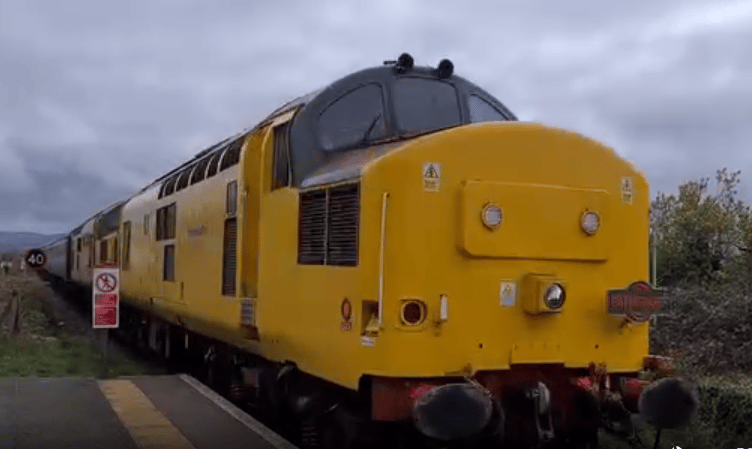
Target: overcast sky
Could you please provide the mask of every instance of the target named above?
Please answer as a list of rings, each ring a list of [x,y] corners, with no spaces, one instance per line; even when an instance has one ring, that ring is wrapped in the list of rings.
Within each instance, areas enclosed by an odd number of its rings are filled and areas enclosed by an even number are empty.
[[[127,196],[212,143],[255,123],[283,102],[323,86],[352,71],[377,65],[407,50],[420,65],[436,65],[444,56],[454,61],[456,73],[486,88],[520,117],[571,129],[605,142],[639,166],[648,176],[654,191],[674,192],[683,179],[714,175],[716,168],[742,169],[742,195],[752,201],[752,157],[749,153],[752,131],[752,1],[635,0],[623,2],[583,1],[416,1],[400,0],[323,2],[318,0],[290,2],[167,0],[1,0],[0,5],[0,231],[66,232],[105,206]]]

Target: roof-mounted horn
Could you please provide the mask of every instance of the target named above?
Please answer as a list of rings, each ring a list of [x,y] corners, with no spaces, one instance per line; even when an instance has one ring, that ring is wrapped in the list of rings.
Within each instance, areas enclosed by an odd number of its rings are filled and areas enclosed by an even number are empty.
[[[441,79],[447,78],[451,76],[453,72],[454,67],[452,62],[448,59],[444,59],[440,61],[440,62],[435,72],[436,76]]]
[[[398,73],[404,73],[408,71],[413,68],[414,64],[414,60],[412,56],[407,53],[402,53],[398,59],[395,65],[395,71]]]

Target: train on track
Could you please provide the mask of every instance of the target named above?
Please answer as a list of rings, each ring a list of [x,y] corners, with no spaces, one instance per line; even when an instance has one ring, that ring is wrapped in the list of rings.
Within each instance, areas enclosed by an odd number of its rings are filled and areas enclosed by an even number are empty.
[[[648,284],[649,187],[643,174],[605,145],[576,133],[518,119],[509,109],[482,88],[456,75],[449,59],[434,67],[417,66],[407,53],[396,60],[351,74],[324,88],[282,106],[256,126],[215,144],[124,200],[95,215],[46,248],[49,275],[65,283],[91,288],[93,267],[116,264],[120,269],[122,306],[119,332],[139,347],[172,360],[183,360],[219,391],[270,416],[297,423],[301,446],[348,447],[359,442],[418,441],[441,444],[480,442],[523,445],[564,444],[568,447],[594,447],[600,426],[622,422],[651,388],[639,373],[671,374],[670,360],[649,356],[649,318],[661,305],[661,295]],[[686,397],[673,395],[668,408],[683,409]]]

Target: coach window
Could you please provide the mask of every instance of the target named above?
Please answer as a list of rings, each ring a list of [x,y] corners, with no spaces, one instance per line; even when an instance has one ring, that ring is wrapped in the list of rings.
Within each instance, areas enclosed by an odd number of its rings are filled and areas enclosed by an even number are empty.
[[[149,214],[145,214],[144,216],[143,223],[143,231],[144,235],[148,235],[149,233],[149,220],[150,216]]]
[[[176,202],[157,210],[156,227],[156,241],[167,240],[175,238],[176,230]]]
[[[219,161],[224,152],[223,150],[218,150],[213,156],[209,164],[207,171],[206,178],[213,176],[218,172],[218,167]]]
[[[156,223],[155,238],[158,242],[163,239],[164,227],[163,229],[164,217],[164,207],[156,210]]]
[[[78,237],[77,240],[77,251],[80,252],[82,251],[82,241],[81,237]]]
[[[175,184],[179,175],[176,174],[169,178],[166,184],[164,195],[164,196],[168,196],[174,192]]]
[[[326,150],[335,150],[367,143],[385,136],[386,130],[384,116],[382,88],[376,84],[367,84],[347,93],[330,105],[319,117],[319,135],[322,147]]]
[[[155,238],[158,242],[163,239],[163,232],[164,210],[165,209],[161,208],[156,210],[156,222]]]
[[[171,244],[164,246],[163,271],[163,281],[175,281],[175,245]]]
[[[194,166],[190,166],[182,171],[179,176],[177,181],[175,190],[176,192],[181,190],[188,186],[190,174]]]
[[[196,166],[191,176],[191,184],[194,184],[204,179],[206,173],[206,169],[209,163],[211,156],[207,156],[200,161]]]
[[[221,162],[220,171],[228,168],[239,163],[240,158],[240,154],[245,136],[241,136],[230,144],[226,151],[224,156]]]
[[[99,259],[100,264],[104,264],[107,263],[107,254],[108,244],[107,240],[103,240],[100,244],[100,261]]]
[[[167,206],[166,221],[166,239],[174,239],[176,235],[176,203],[173,203]]]
[[[394,82],[394,107],[397,120],[397,124],[401,131],[411,133],[432,131],[461,124],[460,108],[456,90],[451,84],[442,81],[422,78],[400,78]]]
[[[505,121],[508,119],[491,104],[482,98],[476,95],[471,95],[468,100],[468,104],[470,113],[470,121],[474,123],[493,121]]]

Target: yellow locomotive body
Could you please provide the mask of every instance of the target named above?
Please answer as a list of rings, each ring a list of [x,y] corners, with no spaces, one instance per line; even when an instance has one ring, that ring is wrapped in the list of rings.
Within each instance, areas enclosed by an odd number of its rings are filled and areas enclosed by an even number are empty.
[[[223,242],[226,224],[238,218],[226,211],[226,195],[228,184],[238,183],[239,166],[235,165],[203,180],[198,186],[184,187],[160,198],[160,188],[147,188],[125,205],[122,213],[120,234],[128,237],[130,245],[123,248],[121,270],[122,293],[125,301],[166,320],[213,338],[238,343],[240,306],[236,295],[231,291],[236,279],[233,270],[231,284],[223,286],[223,273],[228,272],[223,266]]]
[[[489,123],[458,128],[412,140],[367,163],[356,186],[360,193],[359,241],[358,267],[349,268],[299,265],[298,242],[288,237],[299,232],[292,220],[300,208],[298,194],[284,189],[263,199],[261,240],[270,250],[262,250],[257,320],[265,355],[277,361],[295,360],[300,368],[354,389],[362,375],[426,377],[504,369],[520,363],[562,363],[568,367],[588,367],[592,361],[605,361],[613,372],[637,372],[648,352],[647,324],[623,326],[624,318],[607,316],[606,292],[647,276],[648,193],[645,178],[610,149],[578,135],[534,124],[514,123]],[[550,278],[567,285],[566,306],[558,313],[537,313],[525,303],[536,301],[540,292],[528,284]],[[488,202],[500,206],[504,218],[498,229],[488,230],[481,221],[482,209]],[[599,212],[603,226],[591,237],[580,229],[581,217],[586,210]],[[415,300],[424,315],[413,324],[401,317],[404,304]],[[381,324],[368,331],[370,307],[382,297]],[[346,297],[353,307],[352,330],[343,327],[340,306]],[[427,165],[440,171],[435,191],[424,176]],[[634,189],[627,202],[621,189],[622,180],[629,179]],[[512,287],[512,303],[503,304],[501,288]],[[441,318],[442,295],[447,309]],[[321,186],[307,191],[326,190],[331,187]]]
[[[120,213],[119,231],[98,234],[111,256],[120,241],[119,265],[124,306],[123,330],[155,351],[202,365],[220,387],[240,386],[253,393],[245,399],[300,416],[326,416],[336,405],[361,421],[399,422],[411,419],[426,437],[463,440],[484,431],[498,440],[528,442],[581,433],[592,440],[598,419],[575,412],[578,396],[594,398],[589,410],[610,399],[593,394],[598,382],[627,399],[626,384],[633,387],[649,353],[647,316],[660,299],[643,281],[648,277],[648,184],[642,173],[607,146],[580,135],[540,124],[518,122],[504,106],[475,86],[452,75],[451,64],[442,63],[437,70],[416,68],[404,57],[390,66],[362,71],[285,106],[256,127],[213,146],[102,216]],[[426,80],[456,87],[457,119],[446,119],[438,103],[456,104],[421,84]],[[86,227],[71,234],[72,261],[87,255],[78,238],[94,231]],[[414,110],[423,88],[431,102],[421,114]],[[87,276],[76,261],[71,278],[79,282]],[[533,412],[517,410],[520,401],[532,399]],[[451,410],[452,395],[470,405]],[[424,125],[425,120],[450,121],[444,126]],[[410,112],[415,119],[400,117],[399,108]],[[468,416],[477,423],[452,424]],[[344,109],[348,96],[358,109]],[[330,118],[339,107],[340,122]]]

